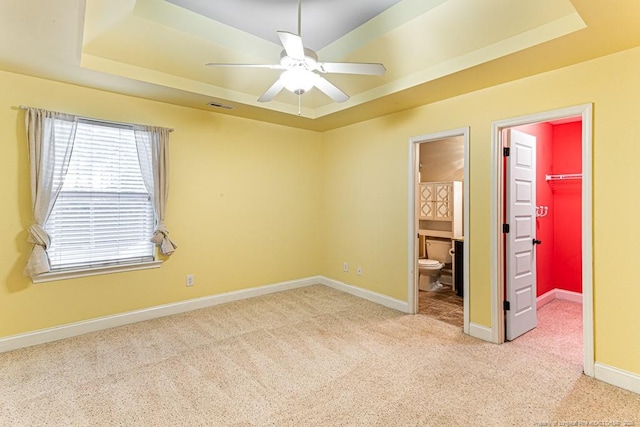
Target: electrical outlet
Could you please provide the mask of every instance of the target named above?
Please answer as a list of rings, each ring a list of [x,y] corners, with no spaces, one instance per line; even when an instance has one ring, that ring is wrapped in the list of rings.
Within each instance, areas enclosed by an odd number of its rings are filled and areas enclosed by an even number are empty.
[[[363,273],[362,268],[363,267],[359,266],[357,268],[357,275],[361,276]]]
[[[186,286],[189,287],[194,285],[194,275],[192,274],[188,274],[186,277]]]
[[[349,266],[348,262],[344,262],[343,265],[343,270],[344,272],[348,272],[349,270]]]

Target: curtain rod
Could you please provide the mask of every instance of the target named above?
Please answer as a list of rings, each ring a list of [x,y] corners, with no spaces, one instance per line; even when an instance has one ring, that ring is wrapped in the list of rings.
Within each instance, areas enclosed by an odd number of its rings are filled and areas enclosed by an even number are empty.
[[[81,116],[73,114],[60,112],[57,111],[47,110],[53,112],[60,114],[66,114],[75,116],[81,119],[109,124],[122,125],[145,126],[143,125],[137,124],[124,122],[120,122],[109,120],[98,119],[84,116]],[[23,106],[25,105],[20,105],[18,108],[22,110],[26,110],[34,107]],[[172,128],[164,128],[173,133],[174,129]]]

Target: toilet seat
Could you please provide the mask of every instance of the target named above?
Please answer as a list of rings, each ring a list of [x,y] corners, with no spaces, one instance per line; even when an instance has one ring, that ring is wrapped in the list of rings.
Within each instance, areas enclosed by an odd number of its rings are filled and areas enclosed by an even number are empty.
[[[418,265],[420,268],[431,269],[437,270],[438,269],[442,268],[443,264],[436,260],[426,259],[419,259],[418,261]]]

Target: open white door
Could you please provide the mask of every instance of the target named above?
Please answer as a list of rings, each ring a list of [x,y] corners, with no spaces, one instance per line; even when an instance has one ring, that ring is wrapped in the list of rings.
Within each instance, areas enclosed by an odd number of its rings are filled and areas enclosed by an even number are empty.
[[[541,243],[535,239],[536,221],[536,137],[514,130],[507,130],[507,137],[509,152],[506,169],[507,173],[506,217],[509,229],[506,235],[506,301],[505,306],[506,314],[506,340],[512,340],[537,326],[536,299],[536,268],[535,245]]]

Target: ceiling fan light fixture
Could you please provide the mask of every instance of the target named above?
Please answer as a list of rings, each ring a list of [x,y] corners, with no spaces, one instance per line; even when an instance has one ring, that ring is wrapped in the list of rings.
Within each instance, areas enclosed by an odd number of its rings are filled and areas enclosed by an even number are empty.
[[[291,69],[283,72],[280,77],[280,80],[286,89],[295,94],[300,95],[306,92],[312,88],[317,80],[318,75],[311,71],[303,69]]]

